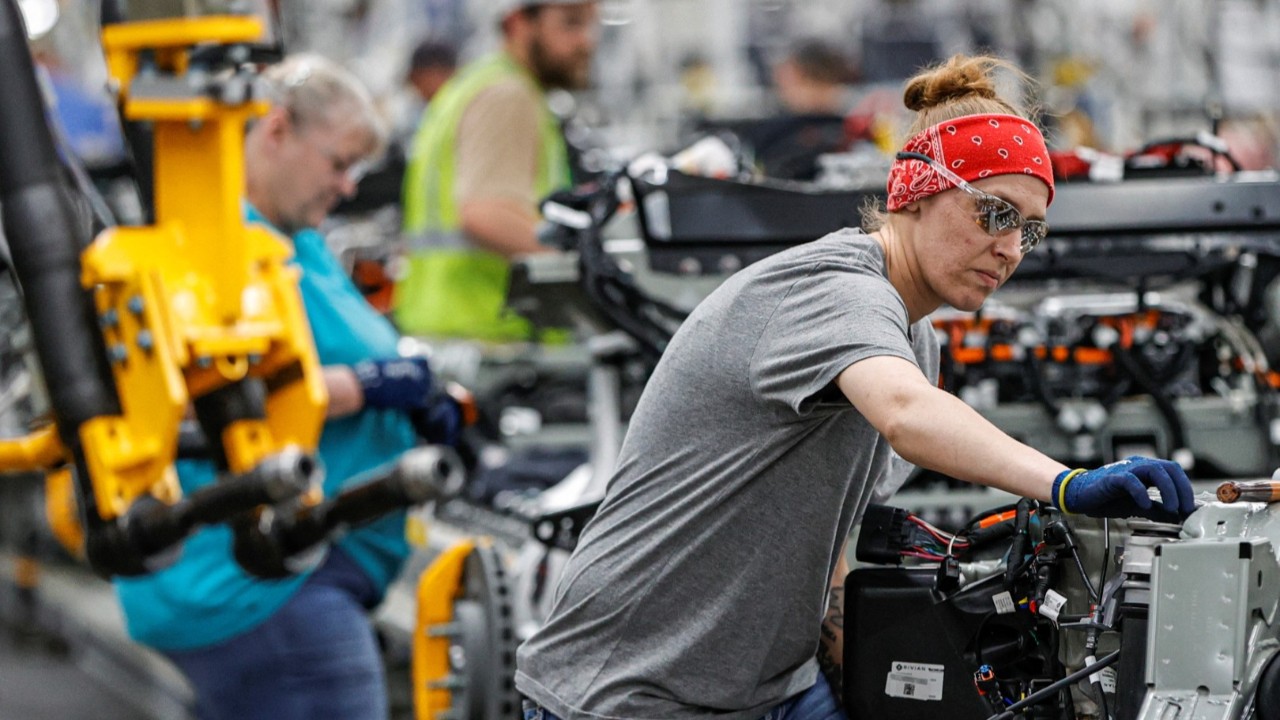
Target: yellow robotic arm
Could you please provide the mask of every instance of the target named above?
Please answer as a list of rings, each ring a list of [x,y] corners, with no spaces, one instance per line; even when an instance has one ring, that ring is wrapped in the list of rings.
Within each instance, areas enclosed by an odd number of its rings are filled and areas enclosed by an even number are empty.
[[[254,91],[254,71],[239,59],[264,32],[257,18],[241,16],[177,17],[111,25],[104,29],[103,44],[125,118],[151,124],[155,139],[155,222],[152,226],[108,229],[91,242],[76,221],[45,120],[20,15],[13,0],[0,1],[0,94],[7,102],[0,121],[0,193],[5,227],[57,426],[0,443],[0,471],[73,467],[88,561],[102,575],[137,574],[154,569],[177,543],[199,524],[228,520],[257,507],[298,497],[313,485],[312,453],[321,429],[327,399],[286,245],[270,232],[242,220],[243,138],[246,121],[267,108]],[[180,424],[192,406],[228,477],[182,498],[173,468]]]
[[[13,0],[0,0],[0,96],[7,105],[0,117],[0,196],[3,224],[49,394],[55,424],[21,438],[0,441],[0,472],[47,469],[51,481],[50,504],[64,519],[70,495],[80,513],[85,559],[102,575],[135,575],[155,570],[173,557],[173,548],[199,525],[229,521],[234,530],[236,559],[247,571],[266,578],[286,575],[319,558],[313,550],[338,529],[371,521],[391,510],[457,494],[462,482],[461,464],[448,448],[424,447],[408,454],[384,476],[322,502],[314,453],[328,401],[287,244],[271,231],[243,220],[245,123],[269,108],[257,86],[256,58],[265,29],[255,16],[187,14],[190,1],[170,3],[178,12],[167,16],[160,0],[136,3],[149,19],[107,24],[102,43],[124,120],[148,126],[154,139],[154,222],[148,226],[108,228],[90,242],[75,218],[44,115],[20,16]],[[219,481],[183,496],[174,471],[180,428],[192,410],[220,471]],[[80,533],[63,521],[55,534],[79,542]]]
[[[217,77],[190,62],[190,53],[201,44],[242,45],[260,39],[263,29],[256,18],[230,16],[145,21],[107,26],[102,35],[109,69],[118,87],[126,120],[151,123],[154,132],[155,224],[148,227],[110,229],[99,235],[82,256],[84,286],[90,290],[124,413],[94,420],[80,432],[87,446],[97,505],[104,520],[116,517],[137,497],[167,484],[180,423],[191,399],[203,411],[204,401],[246,406],[220,419],[214,431],[230,472],[241,476],[289,448],[315,448],[327,400],[297,288],[297,271],[287,265],[289,250],[272,232],[243,221],[243,135],[248,119],[267,110],[266,102],[254,98],[251,72],[242,68]],[[253,385],[266,385],[262,408],[255,407]]]
[[[76,224],[44,115],[20,18],[13,0],[0,0],[0,99],[0,206],[56,422],[21,438],[0,441],[0,473],[36,469],[49,471],[51,516],[78,507],[81,523],[60,522],[55,530],[63,541],[83,544],[88,562],[102,575],[133,575],[156,569],[172,556],[172,548],[201,523],[230,522],[235,530],[235,558],[251,573],[274,577],[300,568],[333,530],[368,521],[392,509],[455,495],[463,484],[459,461],[446,448],[424,447],[407,455],[389,474],[326,501],[294,501],[313,484],[312,453],[319,439],[327,398],[286,245],[270,231],[243,222],[243,140],[246,122],[266,110],[247,59],[264,30],[256,18],[237,16],[162,18],[108,25],[103,32],[104,51],[125,120],[149,124],[154,138],[154,224],[108,229],[89,242],[88,231]],[[423,587],[423,624],[447,624],[463,591],[464,565],[474,555],[477,567],[498,568],[492,547],[471,545],[450,552]],[[183,497],[174,470],[180,427],[192,409],[224,472],[219,482]],[[442,632],[424,636],[415,661],[419,708],[430,716],[464,704],[450,696],[449,637]],[[484,625],[510,639],[509,616],[498,614]],[[511,711],[513,690],[484,701]],[[475,620],[475,603],[462,603],[465,617]]]

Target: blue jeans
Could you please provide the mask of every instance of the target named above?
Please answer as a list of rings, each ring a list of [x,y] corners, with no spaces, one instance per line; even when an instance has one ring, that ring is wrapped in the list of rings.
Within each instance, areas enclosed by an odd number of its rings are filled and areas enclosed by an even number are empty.
[[[368,577],[342,552],[333,547],[321,567],[302,585],[298,593],[261,626],[221,644],[196,650],[165,653],[191,681],[196,693],[199,720],[307,720],[323,717],[346,720],[386,720],[388,713],[386,685],[380,651],[366,612],[379,595]]]
[[[786,700],[766,713],[762,720],[848,720],[839,700],[835,696],[824,675],[820,671],[816,683],[807,690]],[[562,720],[554,715],[535,703],[525,701],[523,716],[524,720]]]

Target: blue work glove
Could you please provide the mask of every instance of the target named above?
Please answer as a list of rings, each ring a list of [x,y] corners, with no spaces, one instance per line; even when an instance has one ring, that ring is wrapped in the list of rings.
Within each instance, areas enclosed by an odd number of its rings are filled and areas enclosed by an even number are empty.
[[[400,410],[409,412],[426,408],[433,393],[433,378],[427,359],[423,357],[409,357],[375,360],[367,360],[356,363],[352,368],[363,390],[365,407]]]
[[[457,446],[464,423],[462,409],[458,401],[446,393],[438,393],[429,400],[427,406],[410,412],[410,418],[418,435],[428,443]]]
[[[1192,487],[1182,468],[1174,462],[1134,456],[1093,470],[1078,469],[1065,471],[1058,475],[1052,487],[1052,505],[1065,512],[1100,517],[1120,518],[1134,516],[1162,522],[1180,522],[1196,509]],[[1161,504],[1154,503],[1146,489],[1153,486],[1159,490]]]

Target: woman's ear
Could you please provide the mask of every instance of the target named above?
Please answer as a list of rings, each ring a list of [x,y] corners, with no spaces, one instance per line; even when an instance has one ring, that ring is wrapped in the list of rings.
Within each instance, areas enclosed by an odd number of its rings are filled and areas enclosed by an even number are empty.
[[[261,129],[262,135],[267,142],[273,145],[277,145],[283,142],[285,135],[291,131],[288,109],[277,106],[272,108],[262,117],[258,118],[256,122]]]

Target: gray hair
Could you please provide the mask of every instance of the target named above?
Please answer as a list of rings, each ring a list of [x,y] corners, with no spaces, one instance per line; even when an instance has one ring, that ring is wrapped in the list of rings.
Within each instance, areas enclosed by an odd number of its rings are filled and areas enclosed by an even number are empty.
[[[275,106],[284,107],[299,126],[332,124],[337,118],[355,122],[369,134],[373,151],[380,151],[386,142],[387,131],[368,91],[354,75],[329,59],[313,53],[301,53],[292,55],[262,72],[261,80],[267,99]]]

